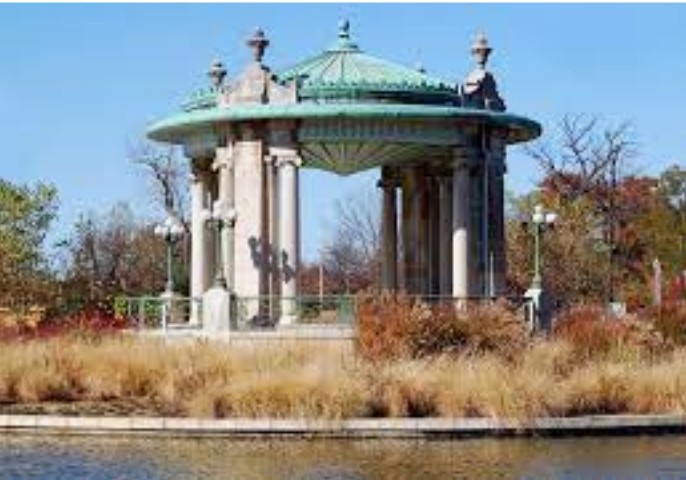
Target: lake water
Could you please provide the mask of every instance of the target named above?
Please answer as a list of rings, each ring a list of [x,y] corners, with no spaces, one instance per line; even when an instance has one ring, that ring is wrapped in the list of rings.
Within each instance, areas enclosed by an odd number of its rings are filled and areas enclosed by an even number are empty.
[[[541,439],[503,439],[436,441],[360,440],[346,441],[316,440],[250,440],[82,437],[48,437],[0,434],[0,479],[11,479],[233,479],[351,480],[374,479],[392,480],[415,479],[424,480],[460,478],[643,479],[649,478],[672,479],[686,478],[686,436],[645,437]]]

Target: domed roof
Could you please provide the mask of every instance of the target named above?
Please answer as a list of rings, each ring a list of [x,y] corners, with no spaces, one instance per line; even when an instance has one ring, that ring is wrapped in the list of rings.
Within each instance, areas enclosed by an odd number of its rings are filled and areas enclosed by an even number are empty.
[[[341,22],[337,41],[329,48],[320,54],[277,74],[280,81],[298,81],[298,95],[301,100],[320,100],[329,101],[362,99],[384,101],[395,101],[400,103],[451,104],[458,95],[457,88],[439,79],[426,75],[423,71],[402,66],[364,53],[350,37],[349,22]]]

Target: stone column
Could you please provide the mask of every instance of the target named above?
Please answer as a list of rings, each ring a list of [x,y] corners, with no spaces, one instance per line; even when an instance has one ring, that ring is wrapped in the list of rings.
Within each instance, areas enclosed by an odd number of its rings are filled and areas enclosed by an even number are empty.
[[[279,326],[287,326],[293,324],[297,318],[297,305],[296,298],[298,293],[297,284],[297,275],[299,259],[299,210],[298,169],[301,162],[294,150],[283,153],[277,157],[278,175],[278,190],[279,196],[278,229],[280,261],[281,301],[281,308]]]
[[[381,289],[394,291],[398,288],[397,277],[397,229],[396,182],[391,171],[386,167],[382,167],[382,177],[378,184],[382,191],[382,241],[381,264]]]
[[[217,202],[214,206],[215,210],[220,209],[225,213],[235,207],[234,182],[234,174],[232,152],[232,147],[229,145],[225,147],[220,147],[216,149],[216,156],[214,166],[217,173]],[[235,253],[234,249],[235,237],[234,227],[227,227],[222,230],[220,241],[220,246],[221,258],[215,258],[215,262],[219,262],[221,266],[226,283],[228,291],[233,292],[235,289],[235,267],[234,263]]]
[[[407,167],[402,170],[402,223],[403,245],[403,265],[404,289],[407,294],[417,294],[418,293],[418,223],[419,217],[418,184],[415,169],[411,167]]]
[[[218,240],[215,229],[207,223],[205,223],[205,254],[207,267],[206,272],[205,283],[209,289],[214,283],[217,271],[217,262],[221,260],[217,258],[217,244]],[[216,173],[210,168],[207,177],[208,182],[207,187],[207,193],[204,200],[205,207],[209,210],[218,198],[218,179]]]
[[[209,233],[203,217],[203,211],[209,208],[208,200],[210,199],[210,175],[208,162],[196,159],[192,161],[191,190],[191,283],[190,288],[191,302],[190,323],[198,325],[201,320],[201,299],[204,292],[210,288],[212,279],[212,267],[207,250]]]
[[[265,159],[265,169],[268,210],[267,215],[268,243],[266,248],[268,260],[268,284],[269,306],[269,318],[274,321],[278,319],[280,284],[279,274],[278,223],[278,171],[276,163],[276,157],[272,155],[268,155]]]
[[[212,275],[214,279],[220,272],[227,284],[216,282],[203,295],[202,313],[204,330],[209,332],[230,331],[234,326],[235,316],[232,310],[231,293],[234,279],[232,274],[234,270],[233,251],[233,227],[223,227],[218,238],[212,235],[216,239],[211,243],[220,250],[214,255]],[[231,140],[227,139],[222,147],[216,148],[213,168],[216,172],[216,199],[212,205],[213,215],[223,217],[227,216],[233,206],[234,193],[233,188],[233,149]],[[207,195],[208,204],[212,199],[212,195]]]
[[[470,202],[470,237],[469,241],[470,257],[470,275],[471,295],[476,296],[485,294],[486,276],[485,274],[487,266],[485,262],[486,258],[484,255],[486,243],[483,241],[484,227],[484,214],[486,209],[484,206],[485,194],[484,169],[484,159],[482,154],[471,150],[468,154],[472,161],[470,171],[470,190],[469,194]]]
[[[438,176],[439,224],[439,270],[440,282],[439,293],[443,296],[452,296],[452,187],[452,178],[447,176]]]
[[[492,139],[491,162],[491,194],[492,198],[491,205],[491,211],[493,222],[491,245],[493,261],[493,283],[495,295],[500,296],[507,294],[506,275],[507,266],[506,259],[506,241],[505,228],[504,199],[504,176],[506,172],[505,155],[505,142],[504,138],[499,137]]]
[[[428,184],[428,180],[424,167],[418,167],[414,169],[418,185],[418,217],[416,221],[417,229],[417,250],[418,254],[417,265],[417,293],[423,295],[429,294],[429,273],[430,251],[430,241],[429,233],[430,225],[429,218],[430,200]]]
[[[452,295],[456,298],[465,298],[470,295],[469,274],[469,267],[470,217],[470,197],[469,193],[470,185],[469,165],[460,151],[456,149],[453,169],[452,216]]]
[[[433,296],[440,294],[440,270],[441,272],[440,259],[441,240],[440,231],[440,205],[438,177],[435,174],[428,178],[429,212],[429,260],[428,289],[427,293]]]
[[[234,164],[233,172],[234,180],[234,203],[237,216],[235,227],[234,255],[233,286],[240,308],[238,312],[240,322],[253,326],[262,324],[264,310],[260,308],[265,292],[264,272],[267,267],[267,260],[264,250],[266,231],[264,223],[265,214],[264,161],[265,152],[264,129],[258,124],[242,124],[235,139],[233,156]]]

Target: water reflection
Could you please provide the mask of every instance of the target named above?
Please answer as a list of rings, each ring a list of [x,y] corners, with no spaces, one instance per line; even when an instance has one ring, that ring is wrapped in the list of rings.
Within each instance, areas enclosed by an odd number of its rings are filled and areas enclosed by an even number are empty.
[[[0,437],[0,478],[23,479],[208,479],[379,480],[470,478],[543,478],[560,479],[597,478],[628,479],[651,478],[686,478],[686,443],[682,437],[629,437],[615,438],[424,441],[369,440],[341,441],[315,440],[264,440],[260,441],[209,439],[70,437],[49,437],[6,435]]]

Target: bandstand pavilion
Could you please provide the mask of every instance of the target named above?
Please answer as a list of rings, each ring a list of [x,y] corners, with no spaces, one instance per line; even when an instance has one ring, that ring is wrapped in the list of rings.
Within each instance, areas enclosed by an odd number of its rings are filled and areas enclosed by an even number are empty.
[[[471,48],[476,65],[463,83],[453,83],[430,76],[423,69],[405,67],[367,54],[351,37],[348,22],[341,22],[336,40],[326,50],[285,70],[273,71],[263,63],[269,41],[260,29],[247,42],[253,53],[252,62],[234,79],[229,80],[223,64],[216,60],[209,70],[210,86],[192,95],[179,112],[152,125],[147,132],[150,139],[181,145],[192,166],[191,297],[203,298],[203,319],[207,328],[230,329],[231,298],[268,298],[268,305],[256,303],[251,316],[270,316],[282,326],[295,323],[300,240],[298,179],[301,168],[316,168],[347,175],[373,168],[380,169],[382,221],[381,288],[420,295],[462,298],[501,295],[505,290],[504,175],[506,171],[506,146],[540,136],[539,123],[507,112],[487,63],[491,50],[485,35],[477,36]],[[191,318],[198,323],[200,314],[196,309]]]

